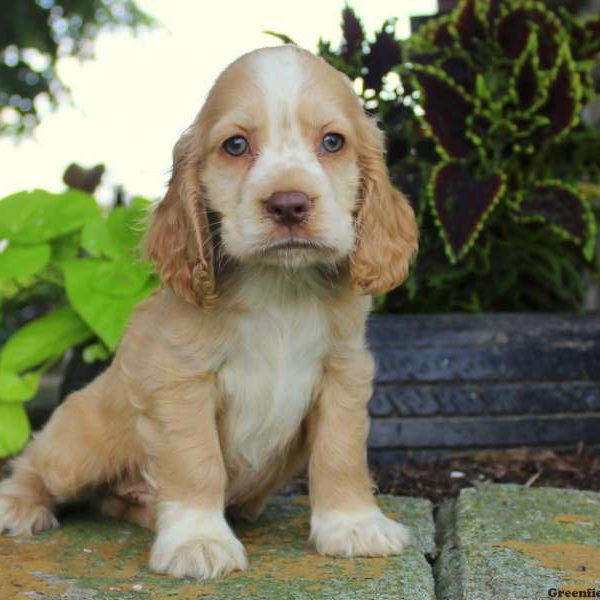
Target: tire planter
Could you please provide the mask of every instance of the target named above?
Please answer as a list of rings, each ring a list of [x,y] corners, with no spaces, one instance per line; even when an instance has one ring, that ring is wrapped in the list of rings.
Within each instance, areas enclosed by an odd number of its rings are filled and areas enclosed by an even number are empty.
[[[580,442],[590,445],[600,445],[600,315],[566,315],[532,313],[531,314],[373,315],[368,323],[368,341],[378,363],[374,394],[369,406],[372,421],[369,442],[371,462],[377,463],[434,457],[459,451],[526,446],[572,447]],[[75,352],[67,366],[59,397],[82,387],[106,367],[106,363],[89,365],[82,362],[80,353]]]
[[[376,463],[439,455],[463,450],[504,448],[518,446],[550,446],[558,448],[583,443],[590,445],[600,444],[600,315],[566,315],[531,313],[514,314],[448,315],[420,315],[416,316],[374,315],[369,323],[368,338],[378,366],[375,391],[370,404],[372,423],[369,441],[371,460]]]

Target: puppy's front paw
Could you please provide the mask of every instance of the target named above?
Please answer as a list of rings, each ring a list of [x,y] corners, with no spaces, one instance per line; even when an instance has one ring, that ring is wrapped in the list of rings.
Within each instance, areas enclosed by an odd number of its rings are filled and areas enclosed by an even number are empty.
[[[322,554],[347,557],[362,556],[383,556],[401,553],[404,548],[410,543],[410,532],[405,526],[388,518],[379,509],[356,512],[331,512],[311,517],[311,539],[314,543],[318,552]]]
[[[57,527],[58,522],[50,509],[46,506],[42,504],[37,504],[29,500],[15,496],[0,494],[0,534],[14,536],[25,535],[29,535]]]
[[[150,567],[153,571],[177,577],[193,577],[205,579],[221,576],[236,570],[243,570],[248,566],[244,547],[231,531],[222,514],[207,512],[195,509],[174,507],[175,503],[167,503],[171,505],[168,509],[161,507],[158,524],[158,534],[152,549],[150,559]]]
[[[229,538],[207,539],[200,537],[185,542],[177,547],[170,549],[163,549],[158,539],[152,550],[150,561],[150,567],[153,571],[170,575],[176,577],[193,577],[205,579],[221,576],[236,570],[244,570],[247,566],[247,561],[244,546],[231,534]]]

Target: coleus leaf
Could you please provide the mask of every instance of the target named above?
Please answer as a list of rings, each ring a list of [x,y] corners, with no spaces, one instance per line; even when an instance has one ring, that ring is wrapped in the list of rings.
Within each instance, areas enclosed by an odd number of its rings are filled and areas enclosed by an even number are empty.
[[[517,62],[514,83],[517,105],[520,111],[524,112],[531,108],[539,98],[541,93],[539,75],[539,59],[537,53],[537,35],[531,34],[527,50]]]
[[[500,13],[501,3],[502,5],[502,0],[490,0],[486,3],[488,4],[487,11],[487,19],[490,26],[495,23]]]
[[[559,13],[561,18],[561,23],[567,34],[570,47],[573,58],[578,61],[594,60],[600,51],[600,16],[589,16],[585,18],[578,16],[574,13],[568,12],[562,4],[559,9]]]
[[[368,69],[364,77],[365,87],[368,89],[374,89],[378,94],[381,90],[383,85],[383,77],[402,61],[402,53],[400,43],[395,37],[393,33],[388,31],[391,25],[391,22],[386,22],[380,31],[376,33],[374,42],[369,46],[370,52],[363,57],[363,65]]]
[[[450,31],[450,25],[448,21],[441,21],[431,32],[431,38],[434,44],[439,47],[446,47],[454,45],[454,39]]]
[[[595,246],[596,225],[594,215],[589,203],[574,188],[561,182],[555,181],[537,182],[530,191],[520,199],[516,216],[517,220],[546,223],[560,236],[570,240],[581,246],[585,257],[589,260],[593,257]]]
[[[530,34],[536,32],[539,40],[538,53],[540,60],[540,64],[543,69],[549,69],[554,65],[557,59],[563,30],[556,16],[539,2],[513,3],[513,6],[503,13],[498,22],[497,29],[497,38],[506,56],[511,59],[517,59],[526,48]]]
[[[547,118],[549,122],[543,133],[543,137],[557,137],[568,130],[576,122],[579,109],[579,101],[581,94],[581,84],[576,69],[566,47],[562,53],[562,59],[559,64],[553,79],[549,85],[546,102],[540,107],[539,114]]]
[[[437,66],[439,62],[443,59],[443,54],[439,52],[427,52],[419,53],[414,51],[410,53],[409,62],[415,64],[423,66]]]
[[[588,18],[584,25],[585,35],[584,56],[588,59],[594,59],[599,52],[600,54],[600,16]]]
[[[463,158],[473,150],[473,144],[467,135],[467,118],[474,110],[474,102],[442,72],[432,68],[418,66],[413,69],[418,84],[424,96],[423,106],[424,110],[424,119],[429,125],[433,134],[437,139],[440,145],[449,156],[455,158]]]
[[[346,5],[342,12],[342,23],[343,41],[341,51],[342,56],[347,59],[353,56],[361,47],[364,37],[364,30],[361,22],[352,8]]]
[[[517,11],[508,14],[501,18],[497,28],[497,34],[498,40],[506,56],[513,60],[520,56],[526,47],[530,32],[529,26],[523,15],[524,11]]]
[[[468,126],[470,131],[477,137],[481,138],[485,137],[488,133],[492,125],[492,121],[486,116],[477,114],[472,114],[467,120]]]
[[[570,48],[574,59],[578,61],[585,60],[584,46],[586,45],[586,34],[583,20],[570,13],[566,10],[561,10],[560,13],[563,21],[563,25],[568,35]]]
[[[461,46],[468,52],[472,52],[476,50],[478,42],[484,41],[487,35],[485,22],[481,20],[479,12],[477,9],[478,0],[464,0],[459,7],[454,19],[454,24]]]
[[[412,36],[411,43],[416,43],[417,46],[424,45],[428,47],[432,46],[440,50],[456,45],[456,39],[450,29],[452,18],[452,14],[447,14],[428,21],[419,27],[415,35]]]
[[[451,56],[444,60],[439,67],[455,82],[468,92],[472,92],[474,89],[476,77],[476,72],[469,62],[463,58],[456,56]]]
[[[492,173],[483,178],[475,178],[464,164],[457,162],[447,162],[439,165],[433,172],[429,188],[430,201],[434,217],[444,241],[448,258],[454,263],[465,255],[473,245],[487,218],[502,196],[504,189],[504,177],[499,173]]]
[[[518,100],[518,105],[521,110],[525,110],[531,107],[536,99],[539,87],[538,72],[535,68],[530,56],[522,64],[517,75],[516,82],[516,89]]]

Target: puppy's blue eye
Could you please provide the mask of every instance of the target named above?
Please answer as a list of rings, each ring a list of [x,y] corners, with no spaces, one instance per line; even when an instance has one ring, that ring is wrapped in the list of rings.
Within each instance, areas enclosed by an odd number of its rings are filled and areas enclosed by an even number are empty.
[[[335,133],[327,133],[322,139],[321,146],[323,150],[330,153],[334,153],[339,151],[343,147],[345,142],[344,138],[341,134]]]
[[[233,136],[224,141],[223,146],[222,146],[225,151],[232,156],[240,156],[244,154],[248,149],[248,141],[242,136]]]

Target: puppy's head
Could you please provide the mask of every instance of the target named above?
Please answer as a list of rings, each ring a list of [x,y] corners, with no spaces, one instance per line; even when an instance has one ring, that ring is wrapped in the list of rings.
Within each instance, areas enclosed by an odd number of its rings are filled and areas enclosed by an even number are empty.
[[[307,52],[290,46],[258,50],[242,57],[227,68],[216,81],[200,113],[175,146],[172,178],[165,198],[156,209],[147,239],[147,249],[165,284],[188,301],[207,306],[215,296],[215,266],[227,259],[241,264],[266,263],[290,269],[347,263],[353,284],[363,293],[380,293],[402,283],[417,245],[417,231],[413,213],[405,197],[391,186],[385,164],[383,137],[373,121],[366,116],[347,78],[320,59]]]

